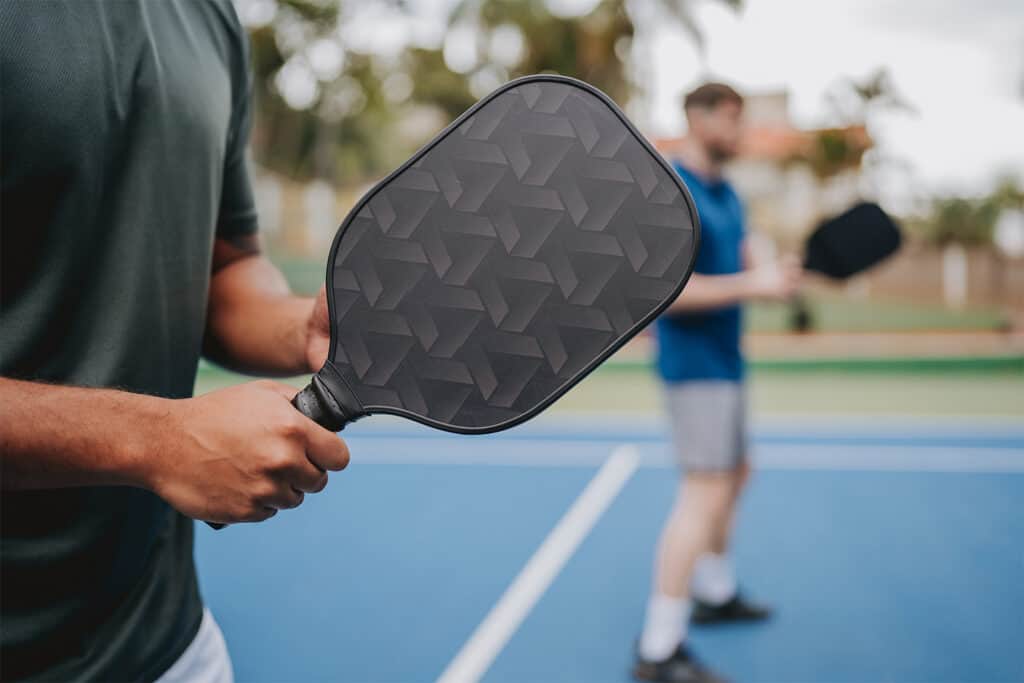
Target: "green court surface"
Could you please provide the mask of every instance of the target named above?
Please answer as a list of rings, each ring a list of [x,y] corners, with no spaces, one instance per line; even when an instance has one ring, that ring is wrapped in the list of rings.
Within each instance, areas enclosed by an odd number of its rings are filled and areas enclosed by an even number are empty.
[[[1002,329],[1006,323],[1005,313],[997,308],[980,306],[957,310],[934,304],[922,304],[918,302],[862,299],[852,299],[829,292],[816,292],[807,297],[815,322],[815,329],[833,332],[903,332],[937,330],[952,331],[985,331]],[[748,307],[748,329],[755,332],[783,332],[789,329],[790,308],[784,305],[758,303]]]
[[[839,364],[823,370],[803,369],[797,363],[781,370],[778,366],[755,367],[750,376],[752,407],[755,414],[823,414],[962,415],[1024,417],[1024,376],[1019,363],[1010,362],[979,371],[971,371],[955,365],[949,370],[899,370],[900,364],[892,361],[890,368],[878,362],[864,370],[843,369]],[[559,412],[588,413],[650,414],[660,410],[659,384],[651,369],[641,364],[623,364],[611,362],[594,373],[557,402],[550,410]],[[198,374],[196,392],[203,393],[249,379],[204,363]],[[286,381],[298,387],[304,384],[306,378],[291,378]]]

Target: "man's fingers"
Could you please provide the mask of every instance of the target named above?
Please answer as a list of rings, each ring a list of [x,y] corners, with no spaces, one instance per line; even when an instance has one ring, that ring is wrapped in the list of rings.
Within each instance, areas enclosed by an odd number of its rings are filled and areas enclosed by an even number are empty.
[[[271,497],[264,501],[265,506],[280,510],[283,509],[290,509],[298,507],[304,501],[304,493],[289,485],[285,484]]]
[[[301,492],[316,493],[321,491],[326,487],[328,479],[328,474],[310,461],[306,459],[303,465],[297,468],[289,477],[289,484]]]
[[[307,439],[306,447],[308,459],[320,469],[330,471],[340,471],[348,465],[349,459],[349,451],[345,442],[335,434],[309,421],[309,427],[306,431]]]

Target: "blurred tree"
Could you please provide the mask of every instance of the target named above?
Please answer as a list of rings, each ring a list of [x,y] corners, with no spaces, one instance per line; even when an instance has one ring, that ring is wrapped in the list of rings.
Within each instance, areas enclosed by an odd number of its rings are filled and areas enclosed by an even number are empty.
[[[934,199],[930,213],[924,225],[925,235],[930,241],[943,246],[952,243],[967,245],[977,245],[989,243],[998,213],[998,207],[988,198],[978,200],[959,197],[946,197]]]
[[[593,83],[623,105],[639,84],[630,82],[626,66],[638,16],[655,25],[673,21],[703,46],[702,35],[692,14],[693,0],[597,0],[591,9],[579,14],[561,14],[551,8],[559,3],[542,0],[459,0],[450,14],[446,39],[439,48],[408,45],[397,59],[355,50],[340,39],[346,23],[362,5],[331,0],[234,0],[251,37],[256,118],[251,150],[259,164],[293,178],[355,179],[378,175],[397,163],[433,129],[405,135],[401,130],[419,105],[437,107],[448,120],[457,116],[478,98],[512,77],[548,71],[578,77]],[[408,81],[408,93],[399,97],[390,78],[396,74]],[[406,12],[408,0],[379,0],[375,3]],[[729,7],[738,8],[742,0],[716,0]]]
[[[588,11],[578,14],[565,14],[554,11],[557,3],[540,0],[460,0],[450,16],[448,37],[444,46],[435,52],[424,50],[415,55],[416,99],[438,105],[450,116],[460,114],[478,98],[508,79],[535,73],[552,72],[582,79],[600,88],[621,105],[640,84],[630,83],[627,64],[639,16],[654,17],[658,23],[675,22],[702,47],[703,38],[692,12],[693,0],[598,0]],[[741,0],[717,0],[732,9],[741,7]],[[439,75],[438,67],[448,72]]]
[[[250,31],[256,116],[251,146],[256,162],[291,178],[359,178],[378,173],[393,162],[394,151],[385,132],[394,119],[394,112],[382,89],[382,70],[375,56],[343,49],[338,31],[342,5],[336,0],[235,0],[241,18]],[[391,3],[401,7],[399,0]]]
[[[469,24],[478,32],[476,63],[468,72],[471,80],[484,81],[484,89],[491,85],[487,80],[500,82],[510,77],[548,71],[581,78],[602,88],[611,96],[620,101],[626,96],[626,81],[623,70],[622,56],[633,34],[633,26],[622,0],[600,0],[590,12],[579,16],[563,16],[554,14],[547,3],[539,1],[525,2],[518,0],[462,0],[450,17],[454,26]],[[619,51],[616,55],[616,43],[621,40]],[[489,71],[495,77],[487,78]]]
[[[998,181],[996,187],[991,196],[991,200],[997,204],[1000,209],[1019,209],[1024,208],[1024,187],[1018,179],[1011,175],[1006,175]]]
[[[844,128],[829,128],[816,130],[801,150],[788,159],[787,163],[805,164],[819,181],[825,181],[838,175],[845,171],[859,168],[866,152],[871,148],[873,144],[863,125]]]
[[[954,196],[933,198],[928,211],[925,215],[909,222],[907,226],[923,238],[938,245],[959,244],[966,246],[987,246],[991,243],[996,222],[1003,210],[1024,208],[1024,188],[1016,178],[1008,176],[999,180],[995,188],[987,195],[977,198],[971,198]]]
[[[442,110],[448,119],[454,119],[469,107],[476,99],[471,92],[468,81],[464,76],[449,69],[444,60],[442,49],[429,49],[416,47],[409,50],[406,55],[407,67],[412,75],[413,85],[412,98],[416,101],[433,105]]]
[[[860,168],[865,160],[865,155],[876,146],[876,136],[872,135],[872,119],[879,113],[897,111],[913,112],[914,108],[900,93],[886,68],[880,67],[862,79],[846,78],[839,81],[826,95],[826,102],[832,118],[839,125],[817,131],[808,145],[790,161],[806,164],[819,180],[827,180],[845,171]]]
[[[887,111],[898,111],[915,112],[913,105],[902,95],[886,67],[879,67],[861,79],[849,78],[842,79],[827,93],[826,97],[832,113],[841,125],[870,125],[873,114]]]

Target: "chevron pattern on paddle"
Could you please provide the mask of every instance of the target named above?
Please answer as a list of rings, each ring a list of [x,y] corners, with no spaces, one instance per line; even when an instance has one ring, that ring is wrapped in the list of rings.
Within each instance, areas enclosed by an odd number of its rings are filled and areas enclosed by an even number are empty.
[[[603,99],[571,81],[536,80],[500,92],[369,197],[345,222],[332,254],[332,312],[336,327],[332,360],[368,412],[402,412],[441,426],[480,430],[513,420],[547,402],[594,362],[604,357],[675,291],[688,274],[695,246],[694,209],[671,173],[656,159]]]

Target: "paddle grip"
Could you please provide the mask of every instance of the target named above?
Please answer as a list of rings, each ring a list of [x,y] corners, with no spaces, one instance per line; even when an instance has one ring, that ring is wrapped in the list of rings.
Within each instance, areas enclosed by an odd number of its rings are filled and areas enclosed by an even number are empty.
[[[346,409],[334,396],[319,375],[314,375],[308,385],[296,394],[291,401],[292,405],[301,413],[326,429],[335,432],[341,431],[350,422],[361,416],[350,407]],[[207,522],[208,526],[216,530],[223,529],[226,524]]]
[[[813,330],[815,322],[812,310],[805,296],[801,293],[797,293],[788,300],[789,310],[789,328],[791,332],[802,333],[807,333]]]
[[[350,412],[344,409],[318,375],[314,375],[309,385],[302,389],[291,401],[292,405],[304,415],[326,429],[335,432],[341,431],[352,418]]]

